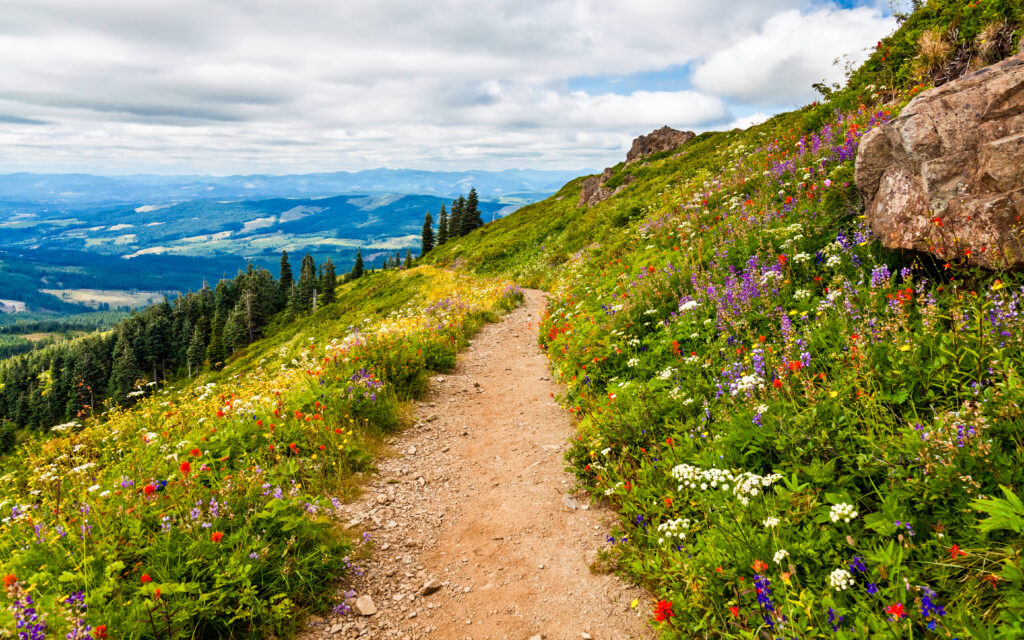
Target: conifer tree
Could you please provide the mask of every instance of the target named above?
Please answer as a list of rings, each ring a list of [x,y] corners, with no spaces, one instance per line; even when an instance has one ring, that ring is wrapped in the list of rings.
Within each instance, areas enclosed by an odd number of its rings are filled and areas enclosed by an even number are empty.
[[[322,267],[321,286],[321,298],[322,304],[329,304],[335,301],[336,294],[337,280],[335,271],[335,267],[332,260],[328,257]]]
[[[312,308],[314,291],[319,289],[316,276],[316,267],[314,259],[307,253],[303,258],[301,265],[299,279],[293,288],[291,297],[289,301],[289,313],[294,314],[299,314],[307,312]]]
[[[449,237],[448,233],[449,229],[449,219],[444,205],[442,204],[439,216],[439,222],[436,246],[444,245],[447,242]]]
[[[242,301],[239,301],[228,316],[227,320],[224,326],[222,339],[227,354],[229,355],[236,350],[241,349],[249,343],[246,338],[247,330],[247,326],[244,307]]]
[[[462,225],[463,211],[465,202],[465,198],[461,195],[452,203],[451,214],[449,218],[449,239],[455,238],[462,235]]]
[[[222,314],[218,311],[215,315],[211,331],[211,337],[206,354],[211,368],[218,370],[222,367],[228,355],[224,346],[223,337],[224,325],[226,320]]]
[[[127,399],[128,395],[134,388],[136,382],[142,375],[136,359],[135,352],[131,344],[132,340],[123,329],[118,336],[118,340],[114,349],[114,357],[112,365],[108,393],[109,397],[117,401],[123,401]]]
[[[358,248],[353,267],[350,273],[350,280],[354,280],[359,278],[363,275],[364,271],[364,265],[363,260],[361,254],[361,249]]]
[[[421,238],[421,251],[420,256],[423,256],[433,249],[434,245],[433,221],[430,212],[427,210],[424,220]]]
[[[202,365],[205,354],[205,348],[201,329],[198,325],[193,332],[187,351],[186,361],[187,361],[188,374],[190,378],[198,372]]]
[[[293,274],[286,250],[282,250],[280,265],[279,290],[280,291],[278,308],[282,308],[287,304],[293,284]]]
[[[462,216],[462,228],[461,235],[465,235],[477,228],[484,226],[478,206],[478,196],[475,188],[471,188],[468,196],[465,201]]]
[[[408,269],[412,267],[412,259],[411,250],[407,249],[405,260],[403,264],[403,269]]]

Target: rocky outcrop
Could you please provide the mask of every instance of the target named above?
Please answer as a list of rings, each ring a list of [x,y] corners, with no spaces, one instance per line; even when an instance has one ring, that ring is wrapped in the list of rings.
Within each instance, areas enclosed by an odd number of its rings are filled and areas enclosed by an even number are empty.
[[[965,258],[969,263],[991,268],[1024,267],[1024,95],[1024,55],[1018,55],[924,93],[912,100],[896,119],[865,134],[856,157],[855,180],[865,202],[866,219],[886,247],[926,251],[944,259]]]
[[[676,130],[667,125],[648,134],[635,138],[630,149],[627,154],[626,165],[658,152],[672,150],[687,143],[696,136],[693,132]],[[609,187],[605,184],[613,177],[613,168],[605,168],[601,176],[591,176],[582,183],[581,196],[577,207],[593,206],[613,196],[621,191],[636,180],[635,176],[625,175],[622,181],[614,187]]]
[[[612,168],[606,168],[600,176],[592,176],[588,178],[583,182],[580,200],[578,206],[593,206],[609,198],[618,193],[635,180],[635,176],[629,175],[625,176],[624,181],[614,188],[609,188],[604,185],[612,176],[613,171]]]
[[[626,164],[628,165],[647,156],[664,151],[675,149],[685,144],[697,135],[691,131],[682,131],[666,126],[653,131],[649,134],[640,136],[634,140],[630,149],[627,153]]]

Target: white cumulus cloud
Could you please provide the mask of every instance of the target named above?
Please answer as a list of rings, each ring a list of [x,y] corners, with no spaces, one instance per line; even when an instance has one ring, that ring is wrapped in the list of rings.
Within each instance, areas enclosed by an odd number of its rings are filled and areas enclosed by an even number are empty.
[[[858,65],[867,57],[866,49],[894,29],[895,23],[892,18],[883,16],[879,9],[862,7],[850,10],[826,9],[805,13],[795,10],[788,10],[773,16],[756,30],[715,52],[696,68],[693,77],[695,87],[706,92],[748,103],[764,105],[802,104],[814,98],[811,84],[820,81],[836,82],[844,80],[843,59]]]

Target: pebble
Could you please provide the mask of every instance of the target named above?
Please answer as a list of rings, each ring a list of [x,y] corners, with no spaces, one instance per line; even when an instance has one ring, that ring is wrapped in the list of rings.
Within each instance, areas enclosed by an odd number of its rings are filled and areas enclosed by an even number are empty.
[[[377,613],[377,608],[372,599],[369,595],[363,595],[358,598],[353,606],[353,610],[358,614],[362,616],[372,616]]]
[[[438,591],[443,587],[440,581],[436,579],[431,579],[426,582],[420,590],[420,594],[424,596],[430,595]]]

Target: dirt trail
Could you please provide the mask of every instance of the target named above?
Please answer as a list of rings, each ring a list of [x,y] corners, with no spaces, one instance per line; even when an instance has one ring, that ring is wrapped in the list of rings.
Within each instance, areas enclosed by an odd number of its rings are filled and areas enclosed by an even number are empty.
[[[361,500],[346,506],[351,528],[367,530],[376,547],[364,573],[349,589],[371,597],[377,611],[372,617],[357,614],[314,620],[303,639],[348,638],[530,639],[539,634],[549,640],[592,638],[597,640],[653,637],[646,619],[650,606],[642,591],[610,575],[594,575],[589,568],[602,546],[614,516],[569,495],[574,481],[563,469],[563,455],[573,428],[570,417],[550,398],[560,387],[550,380],[545,357],[536,344],[537,325],[543,306],[543,292],[526,291],[526,303],[497,323],[485,326],[459,358],[455,372],[433,378],[428,395],[416,408],[417,425],[396,436],[390,443],[396,455],[383,460]],[[428,583],[439,590],[427,596],[422,592]],[[641,605],[634,610],[629,603],[639,597]]]

